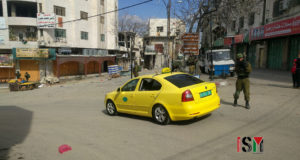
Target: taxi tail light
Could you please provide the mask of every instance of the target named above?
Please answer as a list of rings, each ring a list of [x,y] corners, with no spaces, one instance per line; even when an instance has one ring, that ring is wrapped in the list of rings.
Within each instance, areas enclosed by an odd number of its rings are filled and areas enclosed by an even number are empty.
[[[187,90],[183,92],[182,95],[182,102],[184,102],[193,101],[194,99],[192,94],[190,90]]]

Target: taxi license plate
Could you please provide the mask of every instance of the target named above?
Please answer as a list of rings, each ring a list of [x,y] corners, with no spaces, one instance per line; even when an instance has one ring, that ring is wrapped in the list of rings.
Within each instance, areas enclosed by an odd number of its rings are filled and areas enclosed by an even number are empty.
[[[212,95],[211,90],[203,92],[200,93],[200,98],[203,98],[211,95],[211,93]]]

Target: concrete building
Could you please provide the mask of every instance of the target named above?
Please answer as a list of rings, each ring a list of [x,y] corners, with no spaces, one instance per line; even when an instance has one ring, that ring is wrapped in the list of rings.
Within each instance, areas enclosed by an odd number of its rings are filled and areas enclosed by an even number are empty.
[[[132,62],[133,64],[135,60],[139,66],[140,65],[144,62],[142,61],[144,61],[142,57],[143,51],[143,38],[138,35],[138,34],[131,32],[119,32],[119,39],[118,37],[119,49],[120,49],[118,54],[117,55],[117,62],[120,67],[121,65],[123,70],[128,70],[130,67],[130,54],[132,51],[131,59],[132,57]],[[127,39],[126,38],[127,35]]]
[[[177,46],[175,46],[175,41],[176,37],[180,37],[181,34],[185,33],[186,28],[185,24],[181,20],[173,18],[171,18],[170,21],[170,30],[169,49],[169,53],[167,53],[167,45],[168,41],[167,34],[167,19],[150,19],[149,22],[149,30],[148,35],[144,37],[144,42],[145,50],[146,50],[144,54],[145,63],[145,67],[150,69],[155,67],[153,66],[160,67],[167,66],[168,62],[168,60],[172,58],[173,55],[175,59],[177,54],[178,55],[179,50]],[[153,48],[152,51],[151,50],[150,52],[151,48]],[[177,48],[177,50],[174,49]]]
[[[15,70],[20,71],[23,77],[25,72],[30,72],[32,80],[40,80],[47,76],[62,76],[83,74],[94,73],[98,73],[102,71],[107,71],[107,65],[114,62],[114,58],[107,58],[110,62],[103,59],[118,49],[117,39],[118,35],[117,29],[118,21],[118,12],[104,14],[104,13],[118,9],[118,1],[116,0],[30,0],[14,1],[16,0],[2,0],[0,8],[0,54],[7,56],[14,54],[14,64],[9,71],[2,71],[0,77],[5,78],[12,78],[6,76],[13,74]],[[36,55],[42,51],[35,49],[49,49],[48,58],[42,58]],[[35,57],[31,57],[27,55],[24,56],[25,52],[34,52]],[[24,57],[18,57],[21,53]],[[12,51],[19,52],[19,53],[12,53]]]
[[[292,61],[300,51],[300,40],[299,36],[300,32],[299,28],[300,10],[300,2],[297,0],[268,0],[264,1],[253,1],[253,9],[248,12],[238,11],[232,15],[235,15],[230,22],[226,24],[222,23],[218,23],[219,16],[213,16],[213,25],[212,30],[213,44],[213,48],[231,48],[233,58],[238,53],[244,53],[247,57],[248,60],[254,68],[263,68],[285,70],[291,69]],[[204,41],[203,46],[209,49],[210,47],[210,33],[208,25],[203,30],[204,38],[203,36]],[[221,8],[217,12],[224,12]]]

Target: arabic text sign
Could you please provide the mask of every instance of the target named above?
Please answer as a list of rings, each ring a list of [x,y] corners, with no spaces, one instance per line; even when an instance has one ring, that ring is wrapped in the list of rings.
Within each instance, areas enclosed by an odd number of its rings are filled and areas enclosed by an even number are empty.
[[[49,54],[48,51],[49,53],[48,49],[44,49],[32,48],[17,48],[16,51],[16,57],[21,57],[26,58],[24,57],[31,58],[48,58]]]
[[[56,21],[56,17],[54,13],[47,14],[41,13],[37,13],[37,24],[38,28],[45,28],[43,29],[51,28],[55,28]]]
[[[183,45],[182,50],[184,54],[188,54],[199,55],[199,51],[198,47],[199,41],[199,34],[189,33],[187,33],[183,35],[182,38],[184,44]]]

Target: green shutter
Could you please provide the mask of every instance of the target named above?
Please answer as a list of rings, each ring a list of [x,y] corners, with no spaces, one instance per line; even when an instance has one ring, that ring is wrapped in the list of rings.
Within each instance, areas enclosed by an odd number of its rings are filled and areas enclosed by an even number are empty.
[[[291,38],[290,43],[289,57],[288,66],[290,70],[293,64],[293,60],[296,58],[297,58],[299,52],[300,54],[300,36],[295,37]]]
[[[249,46],[248,55],[248,60],[253,68],[255,67],[256,57],[256,44],[252,44]]]
[[[273,39],[268,41],[268,56],[267,65],[269,69],[282,69],[283,47],[283,39]]]

